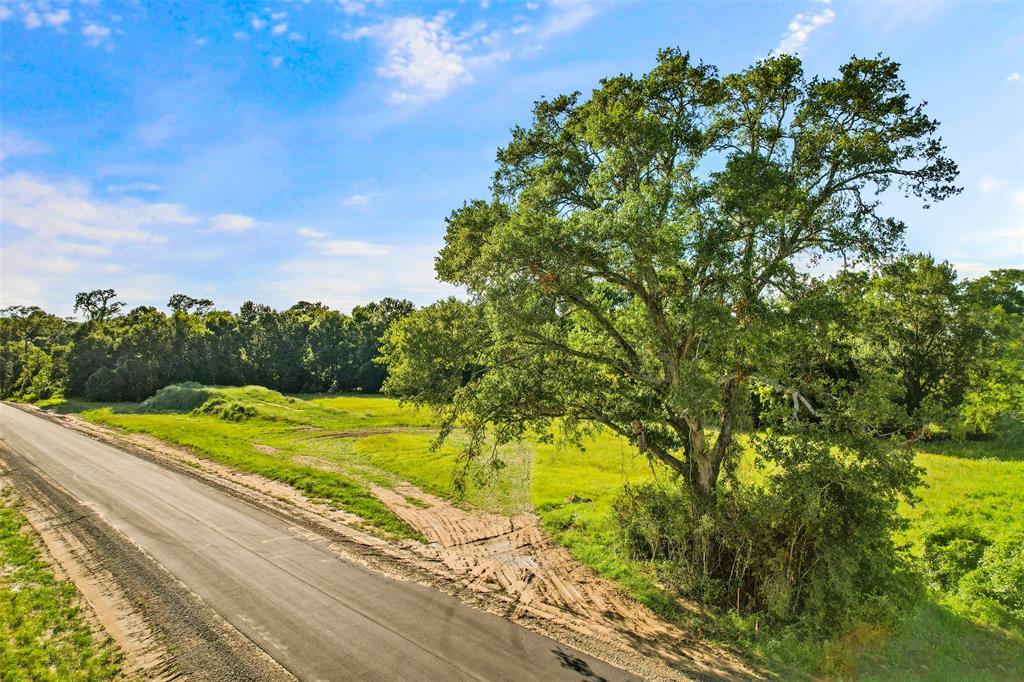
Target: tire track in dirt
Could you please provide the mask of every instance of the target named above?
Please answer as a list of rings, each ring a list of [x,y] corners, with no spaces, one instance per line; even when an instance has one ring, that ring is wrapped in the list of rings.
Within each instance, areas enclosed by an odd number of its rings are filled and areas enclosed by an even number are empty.
[[[618,587],[573,559],[567,549],[548,538],[535,514],[502,515],[461,509],[412,485],[403,483],[392,490],[379,487],[370,490],[394,512],[432,542],[422,550],[444,566],[464,587],[506,602],[506,616],[515,621],[527,620],[543,624],[545,628],[566,629],[591,642],[616,649],[623,657],[642,653],[651,671],[667,678],[682,676],[720,679],[753,678],[759,676],[738,657],[697,640],[683,630],[659,618],[647,608],[625,595]]]

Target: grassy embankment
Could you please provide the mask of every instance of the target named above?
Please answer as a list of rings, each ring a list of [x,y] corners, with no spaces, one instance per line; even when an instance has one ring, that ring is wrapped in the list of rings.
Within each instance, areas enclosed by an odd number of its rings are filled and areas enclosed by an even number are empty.
[[[81,597],[72,583],[56,579],[49,565],[41,559],[36,542],[23,517],[15,507],[11,489],[2,489],[0,493],[0,630],[4,633],[0,640],[0,679],[13,682],[23,680],[65,682],[111,680],[119,674],[121,654],[111,639],[98,640],[80,612]]]
[[[451,495],[451,472],[456,465],[458,438],[433,453],[430,446],[435,434],[430,413],[401,407],[394,401],[376,396],[283,396],[259,387],[216,389],[225,399],[254,408],[255,416],[235,423],[209,414],[141,413],[136,405],[97,406],[76,402],[53,405],[56,409],[80,412],[86,419],[152,435],[193,448],[218,461],[284,481],[357,514],[391,536],[414,535],[366,490],[367,484],[389,485],[402,478],[440,495]],[[513,511],[532,503],[550,533],[583,562],[622,584],[629,592],[664,616],[697,624],[693,615],[680,609],[644,564],[629,560],[614,550],[617,537],[609,516],[612,501],[624,482],[641,482],[655,475],[645,460],[615,436],[592,437],[584,451],[550,445],[523,446],[507,452],[514,464],[486,486],[472,485],[465,502],[496,511]],[[880,649],[861,655],[858,664],[862,679],[998,680],[1024,674],[1024,633],[994,627],[955,595],[932,595],[901,630],[890,635]],[[918,462],[927,472],[919,506],[905,510],[913,525],[905,539],[919,550],[925,533],[953,517],[963,518],[993,539],[1024,523],[1024,452],[1009,446],[975,443],[919,451]],[[805,665],[810,661],[780,650],[779,640],[746,641],[753,654]]]

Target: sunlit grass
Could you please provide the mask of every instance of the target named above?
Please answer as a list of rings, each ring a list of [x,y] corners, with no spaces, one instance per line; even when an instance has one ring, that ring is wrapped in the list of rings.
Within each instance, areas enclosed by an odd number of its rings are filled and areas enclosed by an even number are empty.
[[[7,681],[38,681],[69,682],[111,680],[117,678],[121,665],[121,654],[112,640],[96,638],[80,610],[81,598],[73,583],[55,578],[53,571],[41,558],[23,516],[15,509],[10,489],[4,489],[0,495],[0,622],[0,679]]]

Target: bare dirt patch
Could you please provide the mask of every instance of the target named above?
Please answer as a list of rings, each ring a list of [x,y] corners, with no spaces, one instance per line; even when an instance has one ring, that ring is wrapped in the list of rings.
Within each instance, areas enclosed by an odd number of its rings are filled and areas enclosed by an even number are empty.
[[[432,541],[424,551],[433,554],[466,588],[491,595],[507,604],[506,617],[516,621],[536,621],[546,630],[567,630],[592,643],[599,643],[604,657],[609,658],[610,648],[623,658],[643,654],[645,676],[675,678],[681,675],[720,678],[754,677],[754,671],[732,654],[709,647],[707,643],[695,640],[686,632],[662,620],[645,607],[623,594],[616,585],[598,576],[572,558],[566,549],[546,536],[534,514],[503,515],[464,510],[406,483],[393,490],[375,487],[372,492],[399,516]]]
[[[254,449],[267,454],[273,454],[278,452],[278,449],[272,446],[263,444],[253,443],[252,445]]]
[[[295,462],[303,465],[322,470],[334,472],[340,471],[340,468],[336,465],[324,459],[312,456],[297,455],[290,458]]]

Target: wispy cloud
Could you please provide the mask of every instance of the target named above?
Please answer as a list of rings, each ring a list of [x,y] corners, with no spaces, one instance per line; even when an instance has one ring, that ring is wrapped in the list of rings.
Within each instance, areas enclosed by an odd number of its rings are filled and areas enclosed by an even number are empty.
[[[314,257],[286,261],[275,268],[273,277],[265,278],[265,299],[283,301],[311,300],[319,301],[342,310],[387,296],[407,298],[419,304],[427,304],[440,298],[461,293],[456,287],[438,281],[434,272],[432,256],[436,253],[437,246],[424,244],[398,249],[388,255],[388,267],[383,269],[378,261],[366,258],[350,258],[344,265],[346,277],[338,278],[338,261],[332,258]]]
[[[296,230],[297,234],[305,239],[317,255],[323,257],[377,257],[389,255],[394,251],[394,246],[358,240],[328,240],[325,232],[306,227]]]
[[[131,182],[133,183],[113,184],[109,185],[105,188],[108,193],[115,194],[145,193],[159,192],[161,188],[159,184],[148,182]]]
[[[53,12],[47,12],[43,14],[43,19],[47,25],[54,27],[59,27],[71,20],[70,12],[66,9],[61,9]]]
[[[815,14],[807,14],[799,13],[795,15],[787,27],[787,32],[780,41],[777,51],[781,53],[797,53],[806,43],[811,34],[821,27],[833,22],[836,17],[835,12],[830,8],[825,8],[824,10]]]
[[[979,179],[978,186],[980,190],[983,194],[989,194],[999,190],[1006,186],[1006,181],[1000,178],[989,175],[984,175]]]
[[[321,255],[330,256],[342,256],[373,257],[390,255],[394,250],[393,246],[356,240],[325,240],[317,243],[318,249]]]
[[[295,231],[300,236],[310,240],[323,240],[327,235],[325,232],[306,227],[302,227]]]
[[[213,216],[209,222],[211,228],[217,231],[235,234],[240,234],[249,230],[256,226],[257,222],[254,218],[241,214],[224,213]]]
[[[105,26],[95,23],[88,23],[82,30],[82,35],[86,37],[87,43],[96,48],[109,40],[111,33],[111,29]]]
[[[25,173],[14,173],[0,179],[0,223],[43,237],[84,239],[107,244],[121,242],[165,242],[165,237],[153,231],[156,227],[194,224],[199,221],[178,204],[154,203],[126,199],[115,203],[94,198],[88,184],[76,181],[56,182]]]
[[[371,195],[365,194],[354,194],[340,201],[340,204],[344,206],[365,206],[369,204],[371,200]]]
[[[40,142],[25,137],[14,131],[10,131],[0,136],[0,162],[12,157],[25,156],[45,153],[51,150],[48,146]]]
[[[594,5],[586,0],[554,0],[550,3],[551,13],[547,20],[539,29],[537,34],[542,40],[557,35],[572,32],[594,17],[597,13]]]
[[[158,147],[171,138],[177,133],[177,126],[175,117],[171,114],[165,114],[154,122],[140,127],[137,131],[137,136],[141,143],[148,147]]]
[[[1006,81],[1011,82],[1017,82],[1021,80],[1021,74],[1018,72],[1012,72],[1006,79]]]

